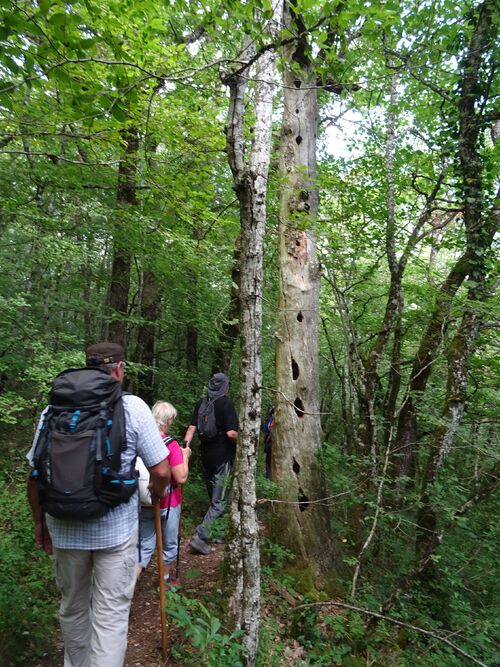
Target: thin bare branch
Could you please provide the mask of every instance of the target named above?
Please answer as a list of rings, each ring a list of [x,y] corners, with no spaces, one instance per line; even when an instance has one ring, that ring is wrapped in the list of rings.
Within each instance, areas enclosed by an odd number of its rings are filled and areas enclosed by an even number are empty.
[[[452,642],[447,638],[437,633],[402,621],[364,608],[341,602],[330,600],[331,601],[304,604],[294,607],[292,611],[316,607],[333,606],[347,609],[385,621],[395,625],[409,629],[437,640],[447,645],[455,651],[475,664],[481,667],[488,667],[487,664],[476,658],[457,645]]]

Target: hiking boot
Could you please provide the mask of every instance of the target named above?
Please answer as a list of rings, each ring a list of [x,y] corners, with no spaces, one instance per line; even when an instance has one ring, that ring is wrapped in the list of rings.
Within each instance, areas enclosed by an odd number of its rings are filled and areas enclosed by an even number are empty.
[[[220,537],[216,537],[212,540],[214,544],[221,545],[225,544],[225,540],[224,536],[218,536]]]
[[[197,535],[196,535],[190,540],[189,545],[193,551],[201,554],[206,555],[210,554],[213,550],[208,543],[203,540]]]

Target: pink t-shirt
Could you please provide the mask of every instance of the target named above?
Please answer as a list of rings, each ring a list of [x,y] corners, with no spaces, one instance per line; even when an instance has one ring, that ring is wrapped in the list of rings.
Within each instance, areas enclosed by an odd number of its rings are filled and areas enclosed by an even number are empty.
[[[167,459],[171,468],[172,468],[183,463],[183,455],[178,442],[174,439],[167,444],[169,452]],[[182,494],[181,487],[177,486],[173,490],[170,504],[171,508],[181,504],[182,500]],[[169,502],[169,492],[167,495],[161,502],[159,506],[163,509],[168,507]],[[165,434],[161,433],[162,437],[165,437]]]

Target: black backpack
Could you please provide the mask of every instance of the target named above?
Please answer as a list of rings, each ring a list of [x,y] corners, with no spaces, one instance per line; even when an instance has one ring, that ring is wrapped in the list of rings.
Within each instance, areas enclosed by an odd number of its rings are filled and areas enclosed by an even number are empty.
[[[44,510],[55,518],[82,519],[100,517],[112,508],[129,500],[136,490],[138,485],[134,459],[126,475],[120,476],[121,456],[127,447],[121,385],[106,371],[95,368],[83,368],[64,371],[55,378],[50,394],[50,404],[46,411],[34,452],[35,475],[38,479],[40,501]]]
[[[219,433],[217,426],[215,415],[214,404],[215,400],[210,400],[208,396],[205,396],[201,401],[198,411],[197,418],[197,429],[199,437],[204,440],[213,438]]]

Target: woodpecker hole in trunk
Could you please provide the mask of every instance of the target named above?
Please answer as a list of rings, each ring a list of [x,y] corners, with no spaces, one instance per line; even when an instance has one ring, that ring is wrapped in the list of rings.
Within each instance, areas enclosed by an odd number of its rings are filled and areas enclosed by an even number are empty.
[[[306,511],[309,505],[308,498],[300,487],[299,488],[298,499],[299,505],[299,509],[301,512]]]
[[[299,146],[302,142],[302,136],[298,135],[296,138],[296,142]]]
[[[293,459],[293,464],[292,468],[294,473],[297,475],[299,474],[300,470],[300,466],[294,456]]]
[[[298,379],[299,375],[299,367],[297,363],[293,357],[291,357],[292,375],[293,380],[295,381]]]
[[[303,320],[303,315],[301,311],[299,311],[298,315],[297,313],[297,318],[298,322],[302,322]]]
[[[304,406],[300,398],[298,397],[294,400],[294,405],[296,413],[299,418],[302,418],[304,414]]]

